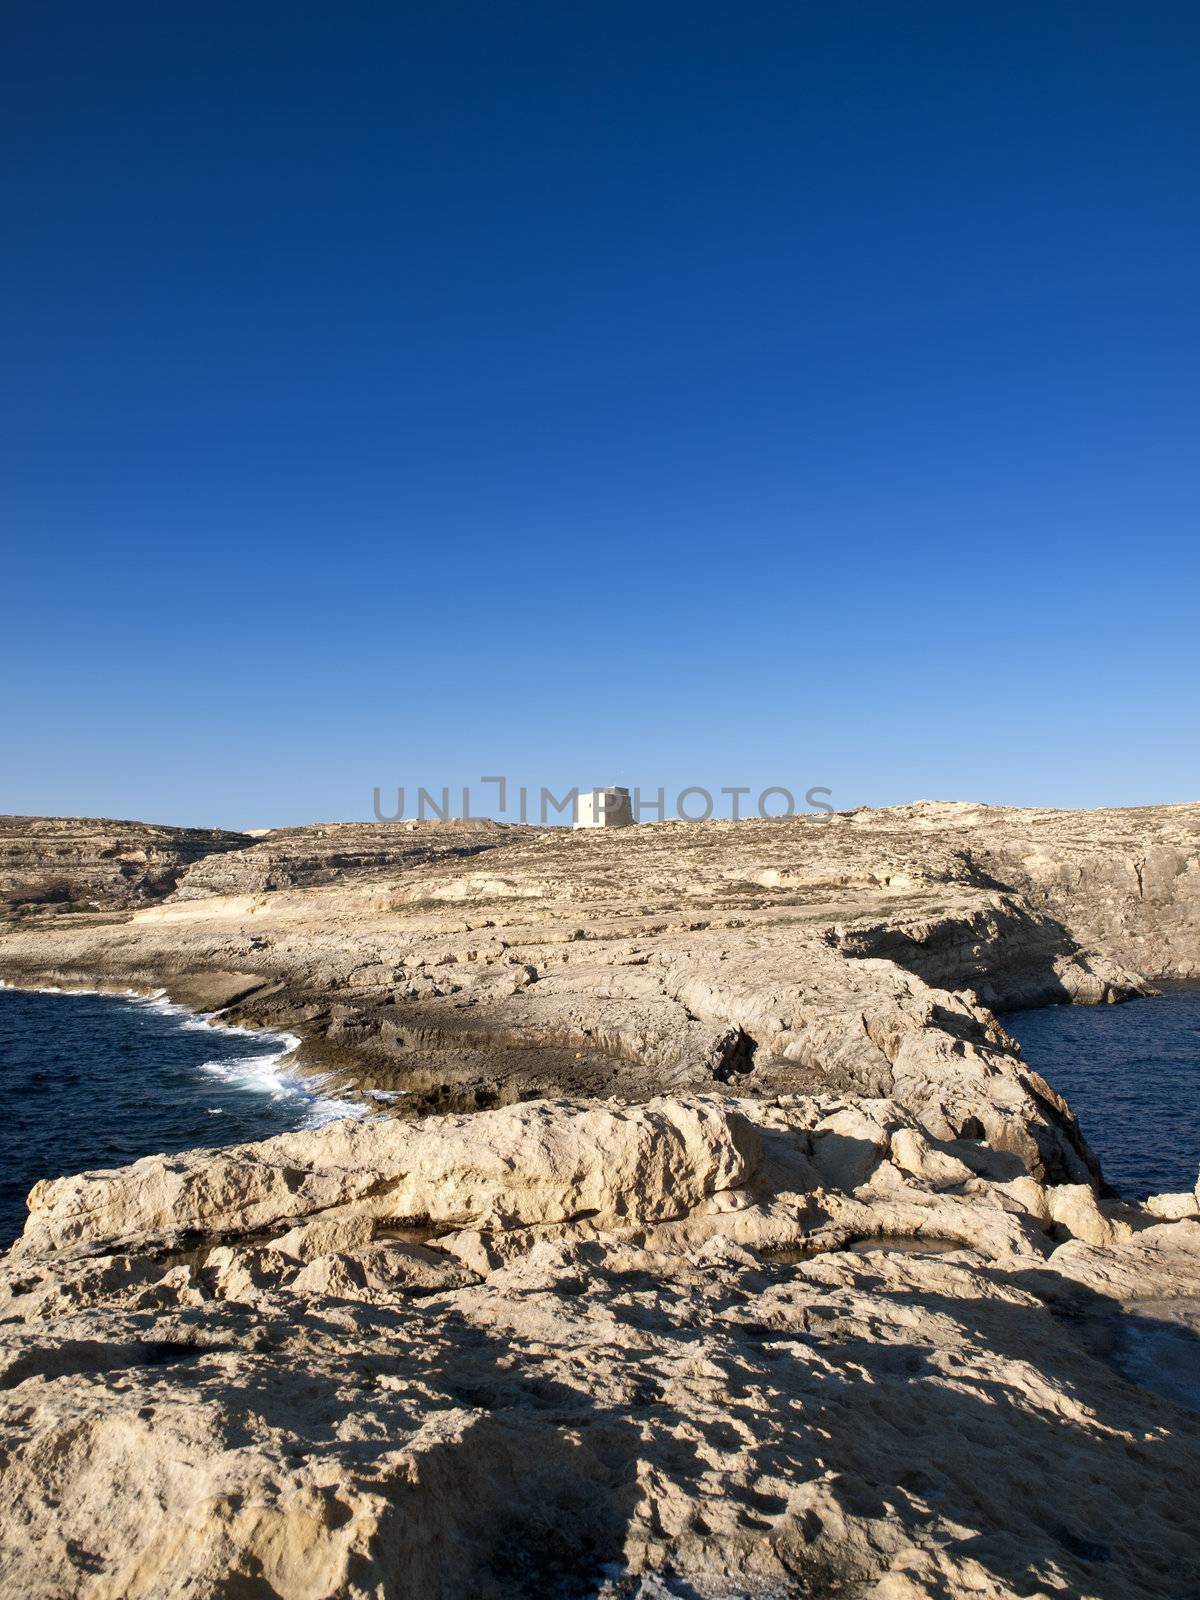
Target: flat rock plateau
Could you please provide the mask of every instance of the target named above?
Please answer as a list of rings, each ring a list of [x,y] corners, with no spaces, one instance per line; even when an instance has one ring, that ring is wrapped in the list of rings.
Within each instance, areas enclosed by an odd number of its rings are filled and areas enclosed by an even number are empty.
[[[1023,1004],[1115,1002],[1200,973],[1200,805],[1063,813],[927,803],[831,816],[571,832],[472,822],[321,825],[254,836],[69,819],[0,822],[0,976],[9,983],[155,988],[228,1020],[301,1034],[301,1064],[373,1108],[360,1121],[40,1183],[0,1275],[0,1591],[4,1596],[252,1600],[741,1597],[1168,1597],[1200,1594],[1200,1202],[1195,1191],[1131,1203],[1112,1197],[1069,1107],[1023,1057],[994,1012]]]

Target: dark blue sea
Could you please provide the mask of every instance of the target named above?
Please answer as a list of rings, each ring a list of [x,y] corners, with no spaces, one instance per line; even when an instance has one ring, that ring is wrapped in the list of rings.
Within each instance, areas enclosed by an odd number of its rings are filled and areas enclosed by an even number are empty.
[[[0,987],[0,1248],[6,1248],[24,1225],[26,1194],[37,1179],[126,1164],[144,1155],[243,1142],[316,1125],[357,1108],[313,1092],[312,1083],[289,1072],[286,1060],[299,1042],[293,1036],[214,1026],[163,999],[112,996],[86,992],[26,992]]]
[[[1003,1015],[1004,1027],[1020,1041],[1026,1061],[1070,1102],[1110,1184],[1125,1198],[1140,1199],[1153,1192],[1193,1190],[1200,1165],[1200,984],[1165,985],[1163,995],[1112,1006],[1060,1006]]]

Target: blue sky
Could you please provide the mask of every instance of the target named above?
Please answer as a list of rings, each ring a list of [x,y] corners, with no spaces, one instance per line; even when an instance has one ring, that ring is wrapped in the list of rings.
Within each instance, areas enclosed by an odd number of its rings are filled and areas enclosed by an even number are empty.
[[[493,2],[328,11],[314,7],[108,8],[6,7],[0,111],[6,243],[0,258],[0,529],[3,539],[3,811],[107,814],[241,826],[370,816],[372,787],[458,784],[503,771],[513,782],[827,786],[840,806],[937,796],[1067,805],[1147,803],[1200,796],[1195,718],[1200,294],[1200,11],[1188,4],[710,4]]]

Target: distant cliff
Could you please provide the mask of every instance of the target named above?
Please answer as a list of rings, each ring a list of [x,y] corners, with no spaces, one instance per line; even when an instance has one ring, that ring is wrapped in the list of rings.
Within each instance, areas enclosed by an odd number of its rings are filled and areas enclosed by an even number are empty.
[[[245,842],[251,847],[233,856],[228,852],[210,854],[187,869],[178,886],[178,900],[217,895],[256,893],[317,886],[360,877],[407,870],[435,862],[469,858],[537,834],[534,828],[483,820],[439,822],[329,823],[275,829]]]
[[[65,911],[87,908],[120,908],[152,902],[172,892],[184,871],[205,857],[242,850],[256,843],[252,836],[218,829],[160,826],[141,822],[101,819],[0,816],[0,908],[9,910],[23,906],[58,907]]]

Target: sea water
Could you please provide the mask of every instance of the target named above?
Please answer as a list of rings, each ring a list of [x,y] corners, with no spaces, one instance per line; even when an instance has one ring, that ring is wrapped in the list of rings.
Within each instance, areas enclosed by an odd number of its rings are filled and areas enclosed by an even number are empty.
[[[1171,984],[1160,995],[1112,1006],[1060,1006],[1005,1014],[1000,1020],[1019,1041],[1026,1061],[1070,1103],[1109,1183],[1126,1199],[1140,1199],[1151,1193],[1194,1190],[1200,1165],[1200,984]]]
[[[0,1248],[6,1248],[23,1226],[27,1191],[39,1179],[126,1164],[146,1155],[259,1140],[277,1133],[314,1127],[335,1117],[360,1114],[361,1107],[320,1093],[319,1085],[293,1072],[288,1064],[299,1042],[294,1036],[214,1025],[159,996],[113,995],[87,991],[23,991],[0,986]]]

